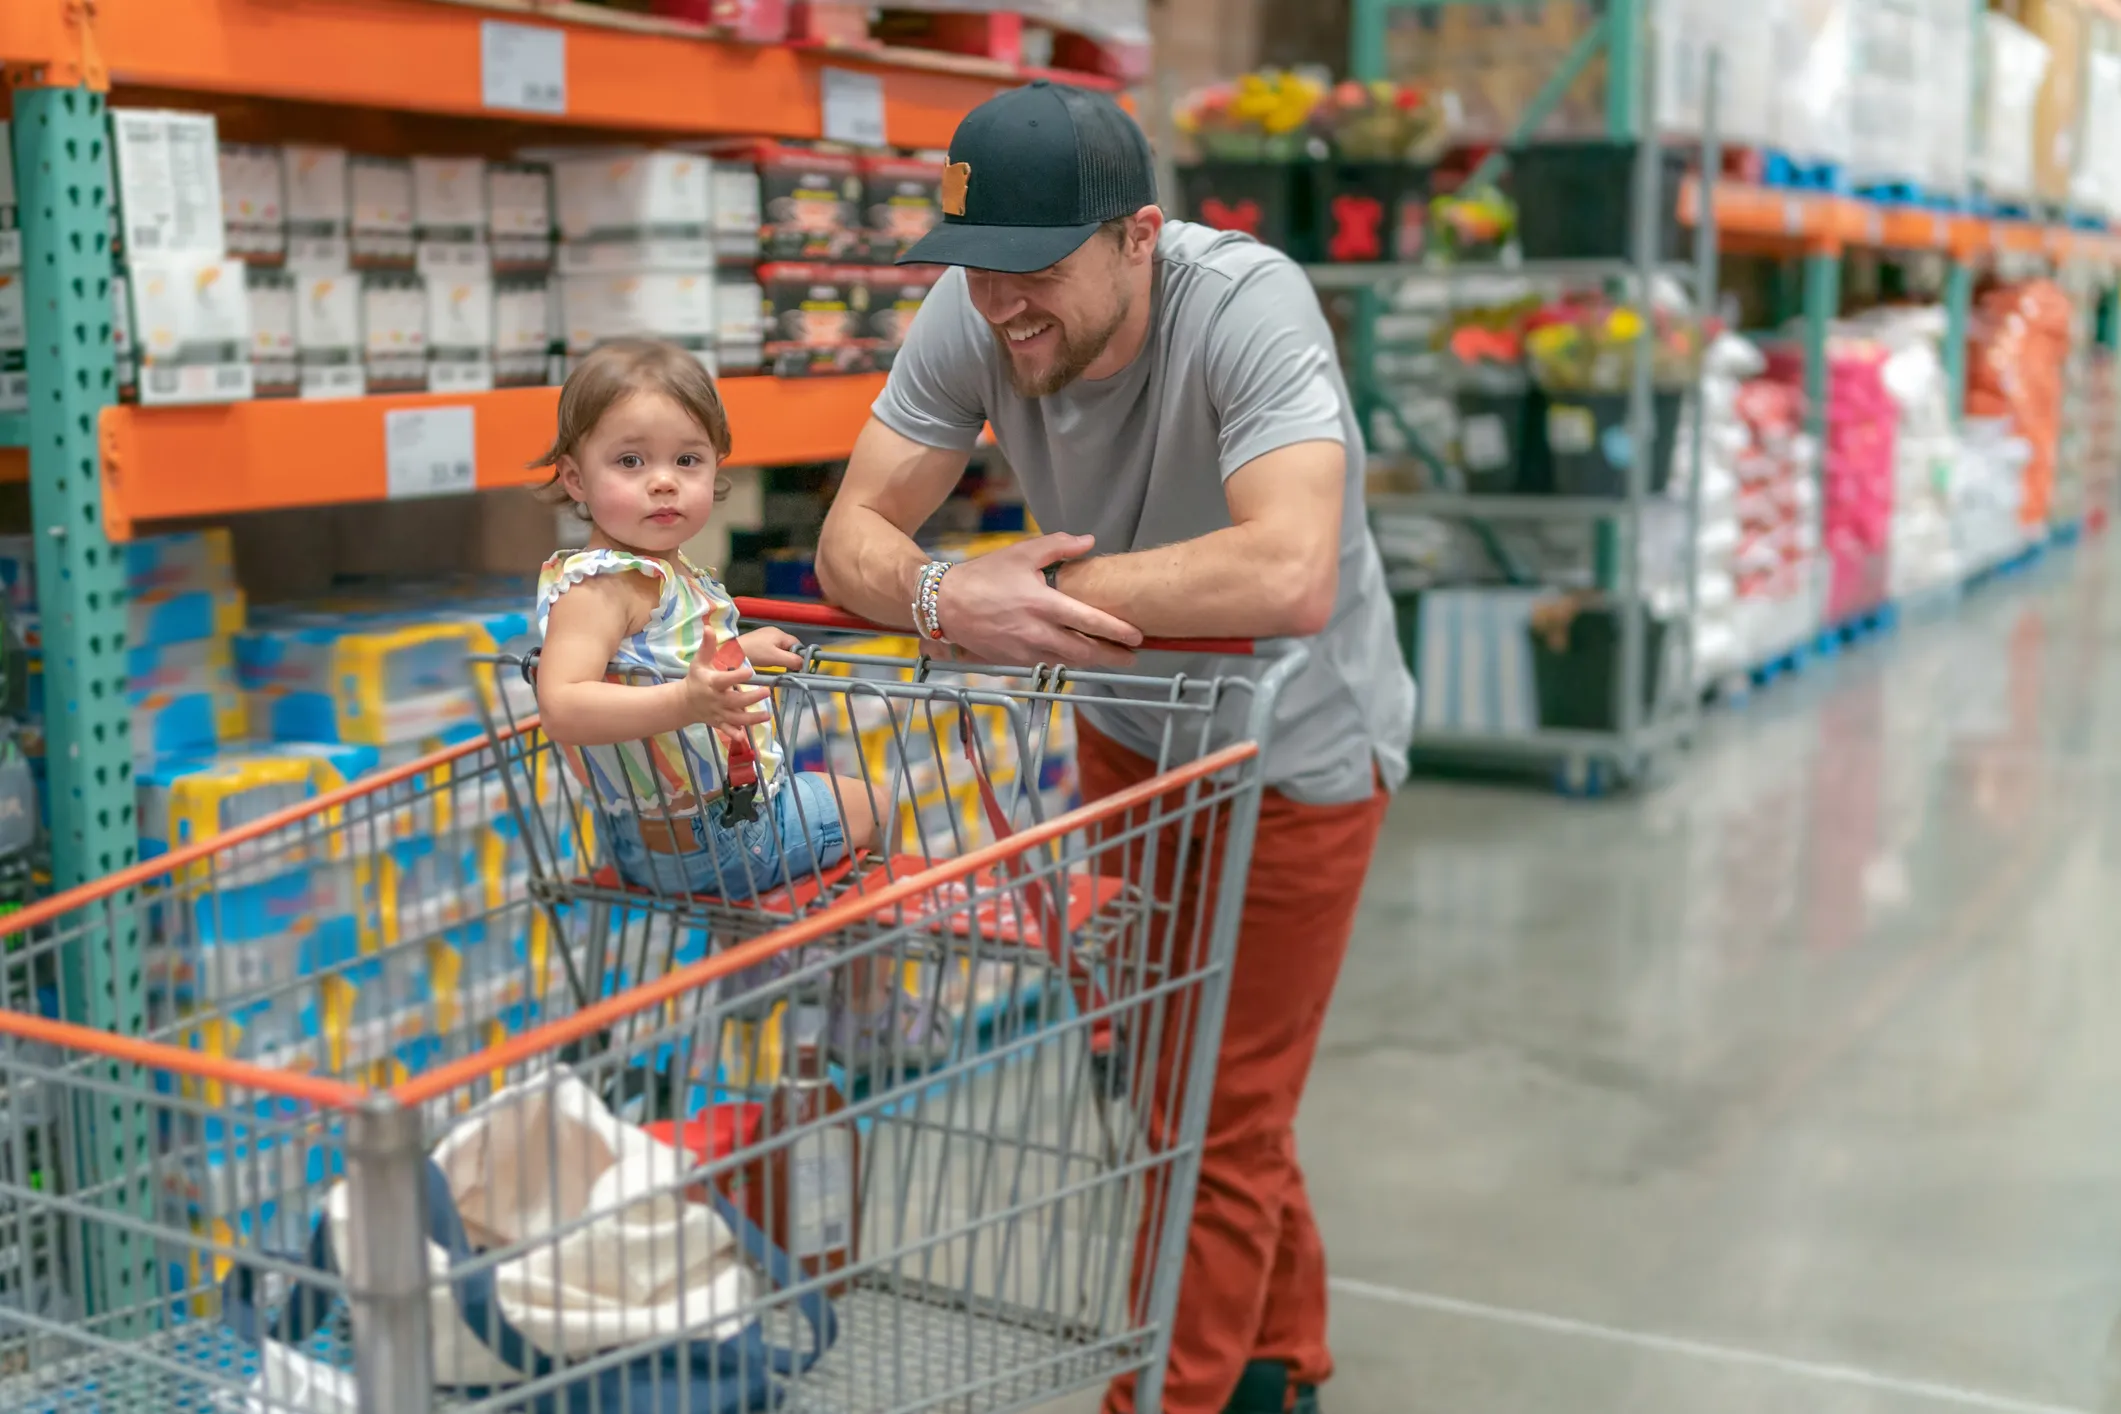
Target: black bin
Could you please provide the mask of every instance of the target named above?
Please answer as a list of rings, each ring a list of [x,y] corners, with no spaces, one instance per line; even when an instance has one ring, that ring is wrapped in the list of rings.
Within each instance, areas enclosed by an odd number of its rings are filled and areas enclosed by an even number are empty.
[[[1523,257],[1527,259],[1624,259],[1632,257],[1633,174],[1637,143],[1600,141],[1534,143],[1512,154],[1509,189],[1518,209],[1518,236]],[[1691,251],[1689,233],[1679,222],[1678,199],[1687,164],[1684,153],[1663,148],[1659,168],[1658,217],[1658,259],[1683,260]]]
[[[1597,604],[1580,610],[1570,622],[1566,646],[1558,651],[1537,628],[1530,630],[1540,722],[1542,729],[1602,732],[1618,731],[1616,686],[1621,668],[1621,625],[1617,609]],[[1657,697],[1668,625],[1644,612],[1640,721],[1646,721]]]
[[[1553,469],[1546,436],[1546,395],[1534,384],[1510,392],[1461,387],[1454,396],[1459,428],[1459,462],[1469,494],[1545,495],[1553,492]]]
[[[1220,229],[1241,230],[1301,261],[1317,261],[1317,243],[1312,216],[1312,190],[1308,164],[1265,162],[1207,161],[1177,169],[1184,218]]]
[[[1627,423],[1629,398],[1625,393],[1570,394],[1548,393],[1544,418],[1546,449],[1551,461],[1552,493],[1561,496],[1624,497],[1633,448]],[[1679,391],[1653,392],[1653,443],[1646,490],[1653,495],[1664,490],[1670,481],[1683,397]]]
[[[1409,262],[1421,259],[1425,245],[1431,167],[1403,163],[1328,161],[1310,165],[1311,208],[1315,230],[1313,243],[1318,259],[1336,263]]]

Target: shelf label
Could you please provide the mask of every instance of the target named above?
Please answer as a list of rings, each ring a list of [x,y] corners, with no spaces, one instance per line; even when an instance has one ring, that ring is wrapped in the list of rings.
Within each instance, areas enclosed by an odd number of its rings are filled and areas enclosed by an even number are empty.
[[[392,500],[468,494],[476,489],[474,411],[469,405],[392,410],[385,413],[387,496]]]
[[[867,146],[886,146],[883,83],[879,75],[864,72],[827,67],[821,70],[822,104],[822,134],[825,140]]]
[[[566,36],[563,30],[487,20],[481,26],[482,102],[488,108],[558,115],[566,114]]]

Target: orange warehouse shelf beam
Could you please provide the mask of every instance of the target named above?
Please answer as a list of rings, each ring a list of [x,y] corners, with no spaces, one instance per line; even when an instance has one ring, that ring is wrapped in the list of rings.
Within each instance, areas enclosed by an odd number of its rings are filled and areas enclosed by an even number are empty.
[[[959,118],[1014,77],[946,72],[857,54],[718,41],[693,35],[541,20],[530,10],[495,10],[423,0],[98,0],[90,11],[96,50],[113,83],[432,113],[538,120],[545,115],[485,107],[482,94],[482,25],[491,20],[559,30],[566,35],[566,111],[551,122],[686,134],[747,134],[795,138],[822,137],[821,71],[828,67],[861,69],[882,76],[887,139],[907,147],[945,147]],[[61,74],[81,57],[81,31],[68,18],[69,0],[5,0],[0,5],[0,62]]]
[[[388,498],[385,440],[386,413],[396,410],[469,406],[474,412],[474,482],[480,490],[539,484],[550,474],[527,465],[549,447],[555,423],[558,388],[539,387],[466,395],[425,394],[330,401],[266,400],[215,406],[145,408],[119,405],[102,412],[101,431],[105,526],[112,539],[130,539],[141,522],[219,516],[260,510],[379,501]],[[844,459],[884,383],[881,375],[811,379],[729,378],[719,384],[735,435],[731,465],[775,465]]]

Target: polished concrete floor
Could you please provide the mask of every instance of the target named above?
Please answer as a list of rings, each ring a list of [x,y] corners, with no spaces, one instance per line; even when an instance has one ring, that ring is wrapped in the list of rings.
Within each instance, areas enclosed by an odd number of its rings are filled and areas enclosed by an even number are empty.
[[[2121,1410],[2121,559],[2092,544],[1709,721],[1703,742],[1667,787],[1644,797],[1588,804],[1493,787],[1417,783],[1396,802],[1300,1123],[1301,1150],[1335,1270],[1333,1329],[1340,1372],[1325,1393],[1326,1414],[1830,1414]]]

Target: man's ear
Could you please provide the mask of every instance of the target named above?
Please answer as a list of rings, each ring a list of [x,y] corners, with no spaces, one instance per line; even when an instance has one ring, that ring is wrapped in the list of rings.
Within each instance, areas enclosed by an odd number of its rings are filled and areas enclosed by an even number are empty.
[[[1127,228],[1126,254],[1130,260],[1147,260],[1156,249],[1164,222],[1164,216],[1160,208],[1152,205],[1144,207],[1132,215]]]

